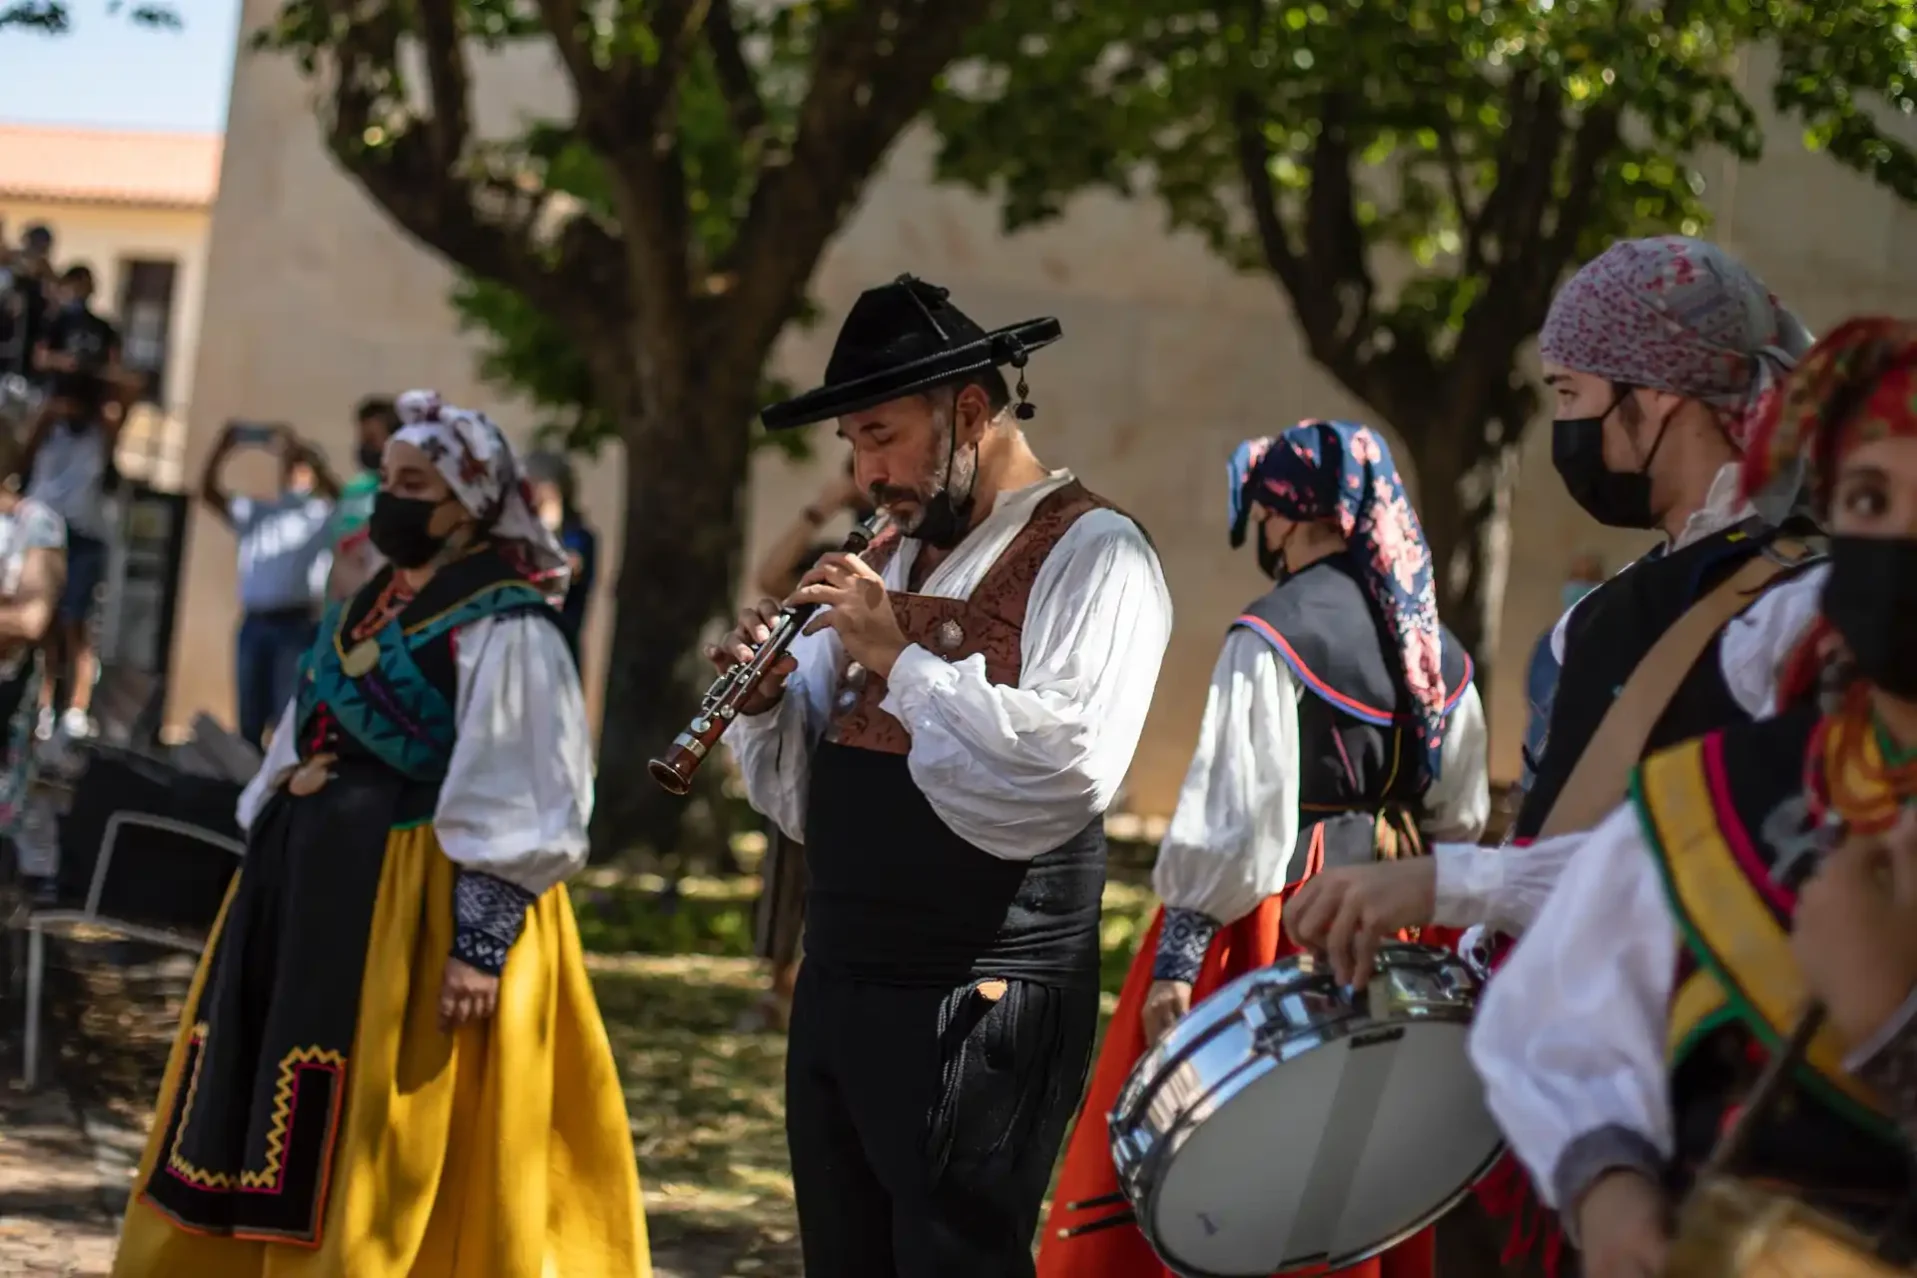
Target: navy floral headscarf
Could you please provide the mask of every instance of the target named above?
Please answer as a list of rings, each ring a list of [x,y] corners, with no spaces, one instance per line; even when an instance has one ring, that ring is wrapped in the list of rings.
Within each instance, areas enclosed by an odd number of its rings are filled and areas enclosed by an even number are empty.
[[[1333,520],[1348,541],[1351,555],[1400,652],[1404,679],[1416,706],[1416,734],[1427,755],[1428,776],[1438,776],[1447,696],[1442,667],[1442,646],[1430,553],[1385,439],[1367,427],[1344,422],[1309,421],[1279,435],[1248,440],[1236,447],[1229,464],[1230,544],[1243,545],[1253,501],[1295,522]]]

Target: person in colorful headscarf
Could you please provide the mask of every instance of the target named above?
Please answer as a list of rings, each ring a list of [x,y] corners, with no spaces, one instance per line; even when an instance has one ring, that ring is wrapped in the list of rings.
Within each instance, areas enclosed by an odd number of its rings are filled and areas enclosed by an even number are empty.
[[[1574,837],[1620,800],[1627,765],[1657,749],[1769,711],[1779,665],[1816,611],[1816,591],[1802,575],[1818,554],[1814,526],[1796,510],[1797,475],[1785,470],[1750,494],[1739,491],[1740,457],[1781,376],[1809,346],[1809,333],[1748,269],[1715,245],[1675,236],[1619,242],[1581,269],[1557,294],[1539,337],[1544,379],[1554,398],[1553,461],[1570,494],[1598,521],[1613,527],[1662,531],[1665,541],[1570,605],[1548,637],[1557,670],[1548,717],[1507,847],[1493,850],[1446,842],[1424,860],[1335,871],[1311,885],[1295,904],[1295,935],[1343,962],[1381,935],[1419,924],[1481,927],[1510,938],[1531,923],[1578,843]],[[1511,1219],[1507,1261],[1537,1255],[1548,1274],[1556,1269],[1560,1237],[1536,1216],[1533,1194],[1509,1161],[1478,1185],[1477,1199],[1492,1216]],[[1570,784],[1626,685],[1679,662],[1681,678],[1640,741],[1605,743],[1593,762],[1602,783]],[[1650,662],[1652,651],[1694,608],[1711,616],[1687,653]],[[1713,595],[1735,578],[1733,593]]]
[[[1554,892],[1482,1000],[1470,1045],[1494,1114],[1551,1205],[1564,1213],[1592,1277],[1662,1273],[1670,1195],[1682,1193],[1763,1064],[1815,998],[1828,1017],[1792,1074],[1787,1097],[1758,1127],[1738,1174],[1778,1185],[1874,1234],[1911,1200],[1913,1165],[1896,1133],[1917,1134],[1917,956],[1913,946],[1910,811],[1917,794],[1917,410],[1917,324],[1872,318],[1840,326],[1809,353],[1763,421],[1741,472],[1746,495],[1801,464],[1814,510],[1832,531],[1830,562],[1814,571],[1821,614],[1781,666],[1777,715],[1721,729],[1648,758],[1635,772],[1629,800],[1581,840]]]
[[[188,994],[113,1270],[117,1278],[231,1278],[312,1272],[366,1278],[643,1278],[650,1270],[629,1119],[563,881],[585,861],[593,786],[583,694],[551,600],[565,589],[566,557],[532,511],[511,447],[488,418],[415,391],[399,400],[402,427],[387,445],[369,533],[387,565],[352,598],[330,606],[262,767],[239,801],[249,848]]]
[[[1105,1198],[1117,1188],[1104,1117],[1137,1059],[1199,999],[1232,979],[1299,950],[1286,926],[1285,903],[1300,883],[1326,867],[1420,854],[1426,837],[1475,840],[1489,814],[1485,728],[1469,657],[1438,621],[1429,551],[1384,438],[1365,426],[1318,420],[1239,445],[1229,466],[1230,540],[1239,547],[1255,523],[1257,562],[1275,586],[1232,622],[1212,676],[1199,742],[1153,873],[1164,906],[1133,962],[1072,1139],[1039,1260],[1040,1275],[1164,1275],[1166,1270],[1137,1229],[1128,1225],[1061,1237],[1058,1231],[1092,1223],[1099,1213],[1072,1206]],[[1433,1254],[1428,1233],[1347,1273],[1428,1276]]]

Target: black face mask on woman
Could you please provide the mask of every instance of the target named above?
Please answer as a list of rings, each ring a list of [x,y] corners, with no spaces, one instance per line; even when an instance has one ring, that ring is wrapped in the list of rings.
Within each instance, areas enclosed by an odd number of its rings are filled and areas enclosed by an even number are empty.
[[[1830,570],[1821,594],[1822,613],[1842,638],[1862,677],[1894,696],[1917,702],[1917,539],[1834,536],[1830,540]]]
[[[441,502],[420,498],[404,498],[387,491],[377,493],[368,524],[368,537],[377,551],[393,565],[402,568],[420,568],[432,561],[445,547],[447,538],[431,532],[431,521]]]
[[[1652,508],[1652,486],[1648,472],[1668,430],[1670,419],[1666,418],[1638,470],[1620,473],[1607,469],[1603,453],[1603,429],[1605,420],[1621,405],[1629,390],[1624,390],[1605,413],[1595,417],[1555,420],[1552,425],[1552,461],[1572,498],[1598,522],[1611,527],[1648,530],[1657,527],[1659,520]]]

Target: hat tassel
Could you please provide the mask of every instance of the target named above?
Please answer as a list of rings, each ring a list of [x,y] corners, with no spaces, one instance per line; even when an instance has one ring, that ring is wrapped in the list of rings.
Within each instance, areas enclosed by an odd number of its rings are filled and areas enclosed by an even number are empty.
[[[1015,417],[1021,422],[1033,420],[1036,413],[1035,405],[1029,400],[1029,387],[1024,370],[1028,361],[1028,356],[1022,346],[1013,339],[1015,344],[1010,356],[1009,362],[1019,373],[1015,388],[1017,402],[1014,408]]]

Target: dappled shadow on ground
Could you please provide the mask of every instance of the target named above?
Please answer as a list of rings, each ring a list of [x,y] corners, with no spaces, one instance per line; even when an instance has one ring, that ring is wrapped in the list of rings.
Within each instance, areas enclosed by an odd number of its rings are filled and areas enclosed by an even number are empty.
[[[760,966],[748,956],[752,881],[697,883],[663,893],[656,881],[600,874],[576,891],[582,933],[594,949],[688,947],[696,953],[596,953],[589,956],[593,979],[626,1091],[659,1278],[798,1278],[801,1272],[783,1128],[783,1034],[738,1028],[764,986]],[[104,1274],[109,1263],[115,1192],[125,1193],[125,1173],[101,1172],[78,1131],[78,1113],[136,1136],[146,1126],[192,970],[189,960],[111,942],[62,942],[50,945],[45,1068],[58,1084],[29,1099],[14,1085],[0,1086],[0,1273]],[[1147,916],[1151,898],[1137,885],[1115,884],[1107,892],[1103,937],[1108,1010]],[[0,1001],[0,1068],[17,1079],[21,1010],[17,1001]]]

